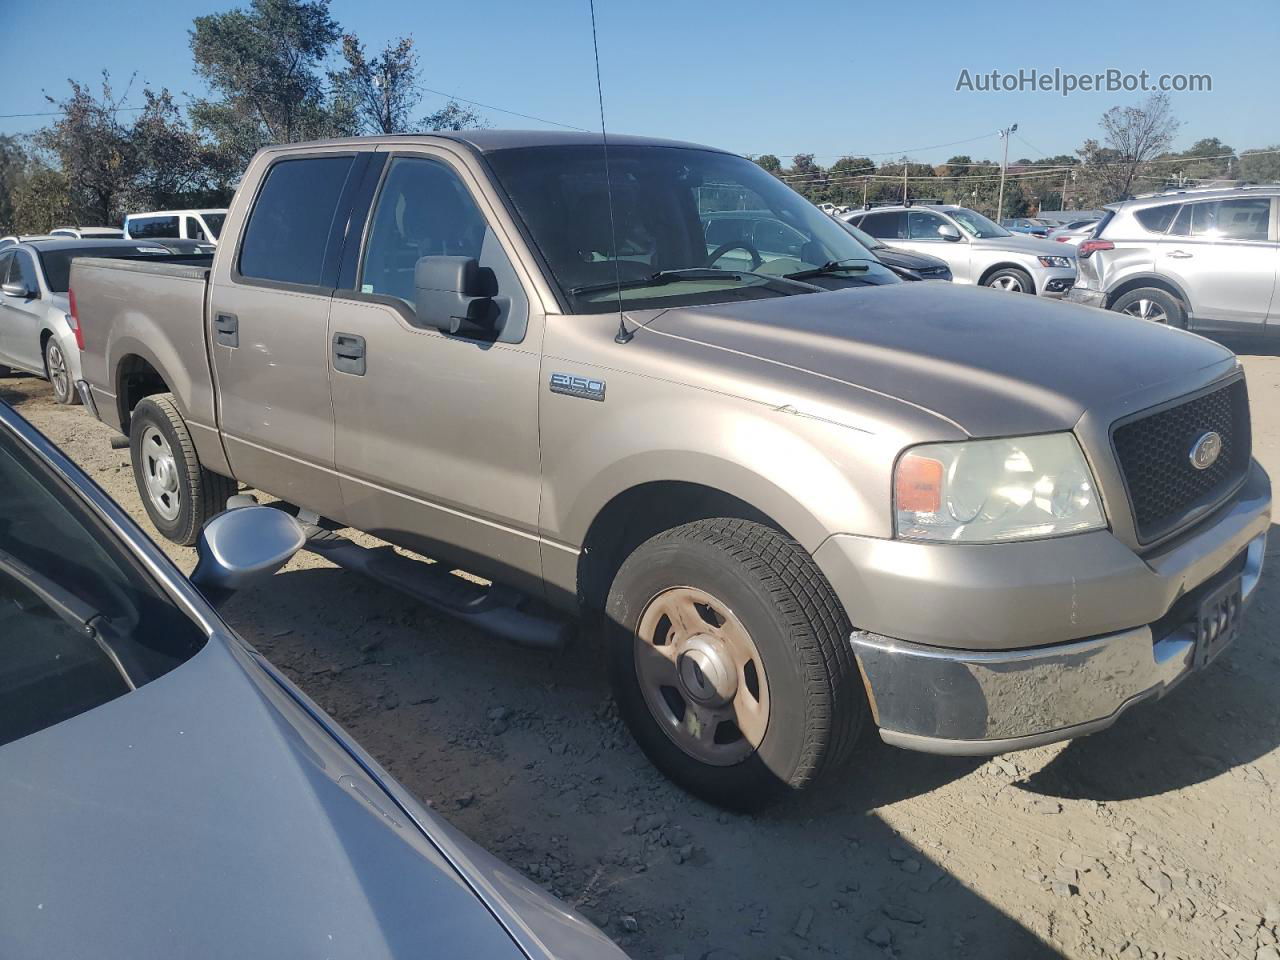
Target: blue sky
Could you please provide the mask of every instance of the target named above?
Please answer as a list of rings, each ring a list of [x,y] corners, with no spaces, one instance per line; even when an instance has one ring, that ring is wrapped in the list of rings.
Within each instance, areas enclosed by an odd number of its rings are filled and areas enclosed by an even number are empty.
[[[701,141],[741,152],[815,153],[824,164],[843,154],[909,153],[914,160],[937,162],[957,153],[998,159],[997,128],[1018,122],[1010,157],[1068,152],[1097,132],[1097,118],[1108,107],[1141,99],[1137,93],[956,93],[959,71],[1065,70],[1084,74],[1107,69],[1212,75],[1213,92],[1173,94],[1175,113],[1184,121],[1178,145],[1212,135],[1239,149],[1280,143],[1280,4],[1273,0],[1235,0],[1229,17],[1206,15],[1203,2],[1115,2],[1090,8],[1076,4],[943,3],[930,13],[925,5],[845,3],[695,2],[596,0],[606,111],[611,130]],[[424,86],[584,128],[599,124],[587,0],[465,0],[332,0],[333,16],[374,48],[403,33],[414,36],[422,56]],[[194,15],[235,7],[236,3],[159,0],[47,0],[37,3],[7,0],[4,20],[9,41],[0,64],[5,114],[47,110],[42,91],[61,95],[68,76],[91,81],[105,67],[120,85],[136,70],[138,81],[192,95],[203,92],[189,62],[188,31]],[[45,119],[0,118],[0,132],[29,132]],[[484,110],[495,126],[531,126],[529,121]],[[428,95],[423,113],[443,102]]]

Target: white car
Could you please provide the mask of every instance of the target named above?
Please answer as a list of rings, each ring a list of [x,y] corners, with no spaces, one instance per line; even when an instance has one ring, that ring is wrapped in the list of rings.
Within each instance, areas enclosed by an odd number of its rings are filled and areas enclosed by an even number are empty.
[[[1081,241],[1090,236],[1099,222],[1099,218],[1090,218],[1070,222],[1051,230],[1046,238],[1053,241],[1068,244],[1074,247],[1079,245]]]
[[[1014,234],[974,210],[949,204],[914,204],[881,207],[853,212],[842,218],[895,248],[938,257],[948,263],[955,283],[970,283],[1008,291],[1061,299],[1073,286],[1076,276],[1076,258],[1074,249],[1043,238]]]
[[[225,208],[217,209],[197,209],[156,211],[126,215],[123,229],[125,238],[136,240],[187,239],[216,243],[221,231],[227,212]]]
[[[11,369],[24,371],[50,380],[57,400],[64,404],[79,402],[75,382],[80,379],[80,334],[68,294],[71,259],[86,256],[115,258],[169,255],[167,247],[115,239],[79,239],[64,237],[25,239],[0,248],[0,375],[7,375]]]

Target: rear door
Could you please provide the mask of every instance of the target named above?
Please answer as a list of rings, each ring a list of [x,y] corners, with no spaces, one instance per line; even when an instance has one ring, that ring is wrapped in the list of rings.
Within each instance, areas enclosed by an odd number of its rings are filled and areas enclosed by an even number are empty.
[[[329,365],[335,423],[335,456],[350,524],[385,539],[455,563],[471,571],[529,589],[541,589],[541,564],[537,534],[540,481],[538,418],[542,316],[504,228],[495,229],[497,201],[484,195],[479,179],[450,151],[424,147],[378,154],[381,170],[361,249],[348,250],[330,318]],[[479,338],[444,333],[415,313],[414,269],[421,256],[469,256],[494,273],[499,335]]]
[[[1276,222],[1273,199],[1265,196],[1244,196],[1187,203],[1183,206],[1156,255],[1156,270],[1179,283],[1190,299],[1195,318],[1259,330],[1271,309],[1280,256],[1276,238]]]
[[[216,258],[206,324],[219,407],[219,423],[231,469],[237,479],[288,501],[337,519],[342,516],[342,496],[334,468],[332,408],[329,389],[328,313],[352,195],[369,154],[323,148],[309,154],[262,155],[245,177],[258,185],[256,195],[234,212],[228,236],[238,238],[235,248]]]

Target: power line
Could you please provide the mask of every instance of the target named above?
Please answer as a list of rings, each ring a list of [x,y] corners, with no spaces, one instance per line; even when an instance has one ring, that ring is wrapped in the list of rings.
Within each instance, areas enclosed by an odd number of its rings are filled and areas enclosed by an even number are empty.
[[[965,139],[931,145],[877,152],[856,152],[857,156],[867,157],[884,156],[899,156],[911,153],[965,144],[987,139],[997,135],[993,132]],[[792,157],[804,155],[811,155],[816,158],[818,154],[810,154],[805,151],[795,153],[772,153],[772,155],[780,157]],[[856,155],[852,152],[841,154],[820,155],[824,157],[842,157]],[[765,155],[762,153],[754,153],[748,155],[757,156]]]
[[[591,133],[589,129],[503,108],[425,87],[420,87],[423,91],[455,101],[479,107],[501,113],[580,132]]]

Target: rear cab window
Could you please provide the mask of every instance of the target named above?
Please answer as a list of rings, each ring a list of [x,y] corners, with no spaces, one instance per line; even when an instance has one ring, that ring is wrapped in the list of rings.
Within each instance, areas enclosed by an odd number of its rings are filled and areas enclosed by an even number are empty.
[[[181,236],[178,216],[163,216],[159,217],[144,217],[128,220],[128,231],[130,238],[136,239],[153,238],[177,238]]]
[[[355,157],[349,154],[282,159],[270,165],[245,227],[237,264],[239,275],[246,279],[314,286],[321,285],[325,256],[339,202]]]
[[[0,746],[47,728],[129,693],[192,658],[208,640],[203,630],[162,591],[124,544],[90,511],[53,471],[10,433],[0,427]]]

